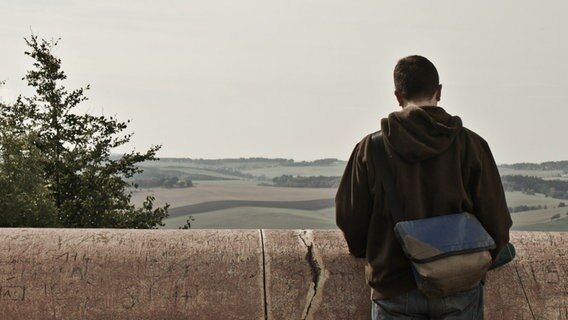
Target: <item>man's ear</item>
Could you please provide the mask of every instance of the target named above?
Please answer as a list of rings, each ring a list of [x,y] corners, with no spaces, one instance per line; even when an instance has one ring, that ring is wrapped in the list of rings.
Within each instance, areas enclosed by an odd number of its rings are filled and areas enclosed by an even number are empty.
[[[436,101],[438,101],[439,102],[441,98],[442,84],[440,84],[439,83],[438,88],[436,92],[436,96],[435,94]]]
[[[401,94],[399,93],[395,90],[394,93],[399,104],[399,106],[404,107],[405,105],[405,101]]]

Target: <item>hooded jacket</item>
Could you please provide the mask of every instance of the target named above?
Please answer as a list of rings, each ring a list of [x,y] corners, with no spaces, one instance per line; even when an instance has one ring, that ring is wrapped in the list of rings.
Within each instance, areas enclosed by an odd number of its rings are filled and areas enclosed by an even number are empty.
[[[381,128],[386,146],[395,187],[402,211],[413,219],[463,212],[469,212],[475,215],[495,241],[496,249],[491,252],[493,258],[509,240],[509,229],[512,223],[508,210],[499,173],[487,142],[478,135],[464,127],[459,117],[449,115],[443,108],[435,107],[406,107],[401,111],[392,113],[385,119],[381,119]],[[416,288],[410,263],[395,237],[393,220],[389,210],[373,159],[370,134],[355,146],[347,165],[336,195],[336,223],[343,232],[351,254],[357,257],[365,257],[367,261],[365,270],[367,281],[372,288],[372,299],[387,299]]]

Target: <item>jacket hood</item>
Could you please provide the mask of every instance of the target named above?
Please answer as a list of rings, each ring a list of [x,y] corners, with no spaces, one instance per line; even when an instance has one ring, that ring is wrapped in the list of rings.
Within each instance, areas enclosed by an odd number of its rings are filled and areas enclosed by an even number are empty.
[[[422,161],[431,158],[440,154],[450,147],[455,138],[462,128],[462,122],[459,117],[448,114],[444,109],[434,106],[429,107],[406,107],[401,111],[392,113],[386,118],[381,120],[381,129],[386,142],[389,148],[406,161],[413,162]]]

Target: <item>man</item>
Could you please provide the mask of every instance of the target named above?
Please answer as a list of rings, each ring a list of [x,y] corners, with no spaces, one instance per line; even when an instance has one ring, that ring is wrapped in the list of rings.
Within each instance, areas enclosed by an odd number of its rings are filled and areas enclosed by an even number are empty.
[[[495,241],[497,248],[490,253],[494,258],[502,247],[509,241],[509,229],[512,223],[507,207],[499,174],[487,142],[473,132],[463,127],[460,117],[450,115],[438,105],[442,89],[436,68],[429,60],[421,56],[409,56],[398,61],[394,71],[395,96],[403,111],[394,112],[381,121],[381,129],[389,157],[389,168],[393,174],[395,187],[402,211],[416,219],[439,215],[463,212],[469,212],[475,215]],[[336,196],[336,223],[343,232],[351,254],[357,257],[365,257],[367,261],[366,272],[367,281],[372,288],[373,310],[373,319],[483,319],[482,285],[470,290],[435,299],[428,299],[418,290],[412,273],[410,261],[406,258],[394,235],[394,225],[372,154],[371,134],[356,145],[347,165]]]

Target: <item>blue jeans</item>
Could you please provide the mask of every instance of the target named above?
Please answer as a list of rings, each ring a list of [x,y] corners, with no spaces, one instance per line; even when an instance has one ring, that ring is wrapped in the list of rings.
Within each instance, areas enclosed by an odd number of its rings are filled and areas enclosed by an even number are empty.
[[[375,300],[372,304],[372,320],[410,320],[419,319],[460,320],[474,320],[483,319],[483,287],[480,285],[474,289],[435,299],[428,299],[417,289],[389,299],[379,300]]]

